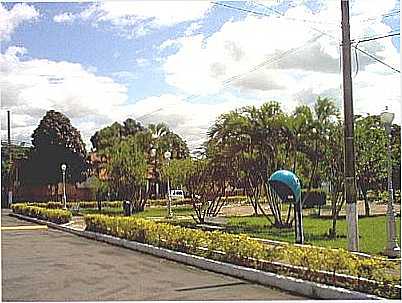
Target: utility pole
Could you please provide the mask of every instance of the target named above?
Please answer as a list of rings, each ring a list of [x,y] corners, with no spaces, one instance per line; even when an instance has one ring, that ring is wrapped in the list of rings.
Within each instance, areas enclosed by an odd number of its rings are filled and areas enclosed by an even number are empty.
[[[10,168],[9,166],[8,183],[8,206],[10,207],[12,203],[13,194],[12,189],[13,185],[12,174],[12,159],[11,140],[11,125],[10,110],[8,110],[7,113],[8,125],[7,123],[8,129],[8,146],[9,158],[9,162]]]
[[[351,49],[350,34],[349,11],[349,0],[341,0],[342,22],[342,59],[343,81],[344,116],[344,163],[345,185],[346,205],[347,227],[348,249],[350,251],[359,251],[358,226],[358,216],[356,198],[355,163],[354,140],[354,126],[352,88],[351,67]]]

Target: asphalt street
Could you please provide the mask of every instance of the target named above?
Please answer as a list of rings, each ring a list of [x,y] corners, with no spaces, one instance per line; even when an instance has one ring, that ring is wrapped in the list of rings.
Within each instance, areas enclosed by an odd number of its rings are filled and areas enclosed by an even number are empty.
[[[88,239],[51,229],[25,229],[5,229],[1,233],[2,285],[2,301],[90,301],[145,300],[290,300],[307,299],[300,296],[252,283],[228,276],[198,269],[193,267]],[[6,212],[2,212],[2,227],[31,226],[35,224],[8,216]]]

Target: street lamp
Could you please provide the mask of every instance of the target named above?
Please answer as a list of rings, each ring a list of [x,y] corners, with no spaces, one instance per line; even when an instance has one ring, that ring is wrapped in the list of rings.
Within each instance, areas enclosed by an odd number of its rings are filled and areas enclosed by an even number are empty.
[[[62,164],[61,166],[63,181],[63,197],[64,209],[67,209],[67,202],[66,195],[65,178],[65,174],[67,166],[66,164]]]
[[[153,173],[155,188],[155,197],[157,200],[158,196],[159,188],[158,189],[157,174],[157,162],[156,158],[157,152],[156,148],[152,148],[150,151],[150,156],[153,157],[153,161],[154,165],[153,169],[154,175]]]
[[[170,186],[170,180],[168,176],[167,185],[168,198],[167,209],[167,217],[170,218],[172,217],[171,204]],[[171,157],[171,153],[170,151],[166,151],[164,154],[164,156],[167,161],[168,165]]]
[[[395,214],[393,202],[392,172],[391,151],[391,140],[390,142],[391,134],[391,128],[392,122],[394,118],[394,113],[388,112],[388,107],[386,107],[384,112],[381,113],[380,118],[381,122],[384,124],[387,134],[387,148],[388,176],[388,193],[387,216],[387,246],[385,250],[385,254],[389,257],[395,258],[400,256],[400,249],[397,243],[396,232]]]

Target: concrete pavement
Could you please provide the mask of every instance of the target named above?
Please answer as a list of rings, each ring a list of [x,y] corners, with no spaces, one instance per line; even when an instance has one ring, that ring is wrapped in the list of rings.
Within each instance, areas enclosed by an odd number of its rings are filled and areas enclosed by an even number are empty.
[[[306,298],[227,276],[202,270],[189,266],[122,248],[99,242],[82,238],[56,230],[30,229],[2,230],[2,301],[73,301],[146,300],[294,300]],[[32,226],[33,224],[9,216],[2,212],[2,226]]]

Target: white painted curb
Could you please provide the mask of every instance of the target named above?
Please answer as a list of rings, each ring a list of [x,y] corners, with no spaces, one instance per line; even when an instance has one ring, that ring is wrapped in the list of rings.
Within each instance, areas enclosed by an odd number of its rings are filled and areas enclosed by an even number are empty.
[[[90,239],[101,241],[118,246],[164,258],[214,272],[220,273],[280,289],[312,298],[322,299],[351,300],[384,300],[384,298],[336,287],[284,276],[236,265],[208,259],[198,256],[188,254],[137,242],[127,240],[108,235],[75,229],[73,228],[17,214],[9,214],[15,217],[41,224],[46,224],[50,227]]]

